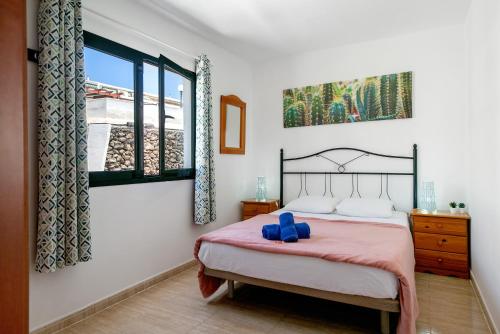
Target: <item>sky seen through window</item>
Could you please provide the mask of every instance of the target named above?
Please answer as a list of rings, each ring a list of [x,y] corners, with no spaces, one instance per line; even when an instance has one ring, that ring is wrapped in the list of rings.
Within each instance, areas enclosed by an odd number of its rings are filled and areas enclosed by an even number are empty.
[[[91,48],[85,47],[84,51],[85,63],[85,75],[87,79],[94,81],[112,85],[129,89],[133,89],[134,80],[133,75],[133,63],[129,61],[95,50]],[[182,76],[165,70],[165,96],[176,99],[180,98],[178,87],[182,84]],[[144,66],[144,92],[149,94],[158,95],[158,84],[156,68],[152,66]]]

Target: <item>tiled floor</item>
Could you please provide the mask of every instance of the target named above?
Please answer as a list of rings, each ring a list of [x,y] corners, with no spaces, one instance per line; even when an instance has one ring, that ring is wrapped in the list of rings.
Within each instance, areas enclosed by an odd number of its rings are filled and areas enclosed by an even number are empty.
[[[478,300],[471,286],[470,281],[466,280],[426,274],[417,273],[417,292],[420,308],[420,316],[417,323],[418,333],[490,333]]]
[[[272,290],[245,285],[237,289],[234,301],[226,298],[222,290],[208,301],[202,299],[197,287],[196,268],[191,268],[153,287],[60,332],[65,334],[84,333],[98,334],[102,333],[115,334],[139,333],[144,334],[171,333],[377,333],[379,328],[379,312],[371,310]],[[417,289],[421,313],[417,326],[418,333],[490,333],[484,318],[478,301],[468,281],[425,274],[417,274]],[[396,326],[396,319],[392,319],[391,324]]]

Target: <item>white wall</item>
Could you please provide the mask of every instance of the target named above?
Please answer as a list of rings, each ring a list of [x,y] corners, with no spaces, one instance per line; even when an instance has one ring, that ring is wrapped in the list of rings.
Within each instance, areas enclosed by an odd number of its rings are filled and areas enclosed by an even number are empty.
[[[500,209],[498,205],[498,200],[500,193],[500,157],[500,121],[498,101],[500,94],[500,6],[498,0],[472,0],[466,23],[466,30],[468,65],[468,113],[467,117],[468,131],[468,163],[469,179],[467,191],[469,205],[472,218],[471,228],[472,242],[472,271],[492,319],[496,324],[497,333],[500,326],[500,269],[498,258],[500,251]]]
[[[240,214],[239,201],[246,197],[246,177],[252,146],[253,123],[250,117],[247,122],[247,156],[216,154],[217,210],[217,223],[204,227],[194,226],[192,222],[193,202],[193,181],[185,181],[92,188],[90,194],[93,243],[93,261],[48,274],[41,274],[32,270],[30,274],[30,329],[33,330],[141,281],[192,259],[194,241],[198,235],[237,220]],[[134,27],[184,51],[195,55],[206,53],[213,63],[212,71],[215,125],[215,151],[218,152],[219,140],[219,95],[235,94],[247,102],[247,116],[253,113],[251,68],[246,62],[199,37],[175,25],[131,1],[112,1],[84,0],[83,5]],[[194,61],[171,50],[146,42],[141,38],[86,13],[84,29],[153,55],[163,54],[187,68],[194,69]],[[36,236],[36,172],[37,166],[36,111],[36,65],[29,64],[30,117],[31,197],[31,233],[32,247]],[[28,3],[28,46],[37,49],[36,26],[36,12],[39,2],[32,0]]]
[[[419,180],[434,180],[437,189],[438,207],[445,208],[449,200],[465,200],[464,136],[465,128],[465,108],[464,104],[465,84],[465,52],[463,26],[445,28],[335,48],[303,53],[296,56],[277,59],[258,66],[254,75],[254,127],[260,135],[255,137],[256,156],[253,173],[265,175],[269,178],[270,191],[273,196],[278,196],[279,186],[279,147],[285,148],[285,156],[295,156],[332,147],[348,146],[361,148],[377,152],[404,155],[411,155],[411,145],[416,142],[419,146]],[[398,72],[413,71],[414,79],[414,117],[410,119],[293,128],[283,129],[282,102],[282,89]],[[398,196],[397,180],[391,178],[392,197],[403,199],[398,208],[407,209],[411,207],[411,190],[409,181],[407,181],[404,195]],[[379,180],[369,181],[366,176],[359,182],[364,194],[379,195]],[[334,185],[342,182],[344,190],[339,194],[344,197],[351,192],[350,179],[343,176],[334,178]],[[310,193],[323,194],[323,180],[316,180],[316,188],[312,189],[312,177],[308,181]],[[296,181],[294,185],[288,185],[288,198],[298,195],[299,187]]]

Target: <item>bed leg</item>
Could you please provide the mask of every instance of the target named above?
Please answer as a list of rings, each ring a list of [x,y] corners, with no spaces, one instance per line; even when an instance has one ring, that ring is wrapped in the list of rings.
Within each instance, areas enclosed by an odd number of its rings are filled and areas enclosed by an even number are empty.
[[[228,287],[227,294],[228,298],[233,299],[234,295],[234,281],[232,280],[228,280],[227,283],[228,283]]]
[[[389,312],[387,311],[380,311],[381,318],[381,333],[384,334],[390,334],[390,329]]]

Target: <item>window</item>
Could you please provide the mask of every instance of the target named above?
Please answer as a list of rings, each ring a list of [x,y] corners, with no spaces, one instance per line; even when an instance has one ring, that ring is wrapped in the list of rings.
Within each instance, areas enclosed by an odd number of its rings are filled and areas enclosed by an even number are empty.
[[[156,58],[90,33],[84,32],[85,49],[86,97],[88,132],[88,163],[91,186],[99,186],[173,180],[194,178],[193,160],[194,161],[195,102],[194,98],[195,74],[185,69],[163,56]]]
[[[164,140],[168,147],[174,147],[174,150],[166,151],[164,165],[166,170],[182,168],[192,168],[192,158],[190,154],[190,150],[192,143],[192,130],[191,125],[193,121],[191,110],[193,106],[191,99],[192,92],[191,81],[168,68],[164,68],[164,74],[165,82],[169,82],[164,87],[164,111],[165,109]]]

